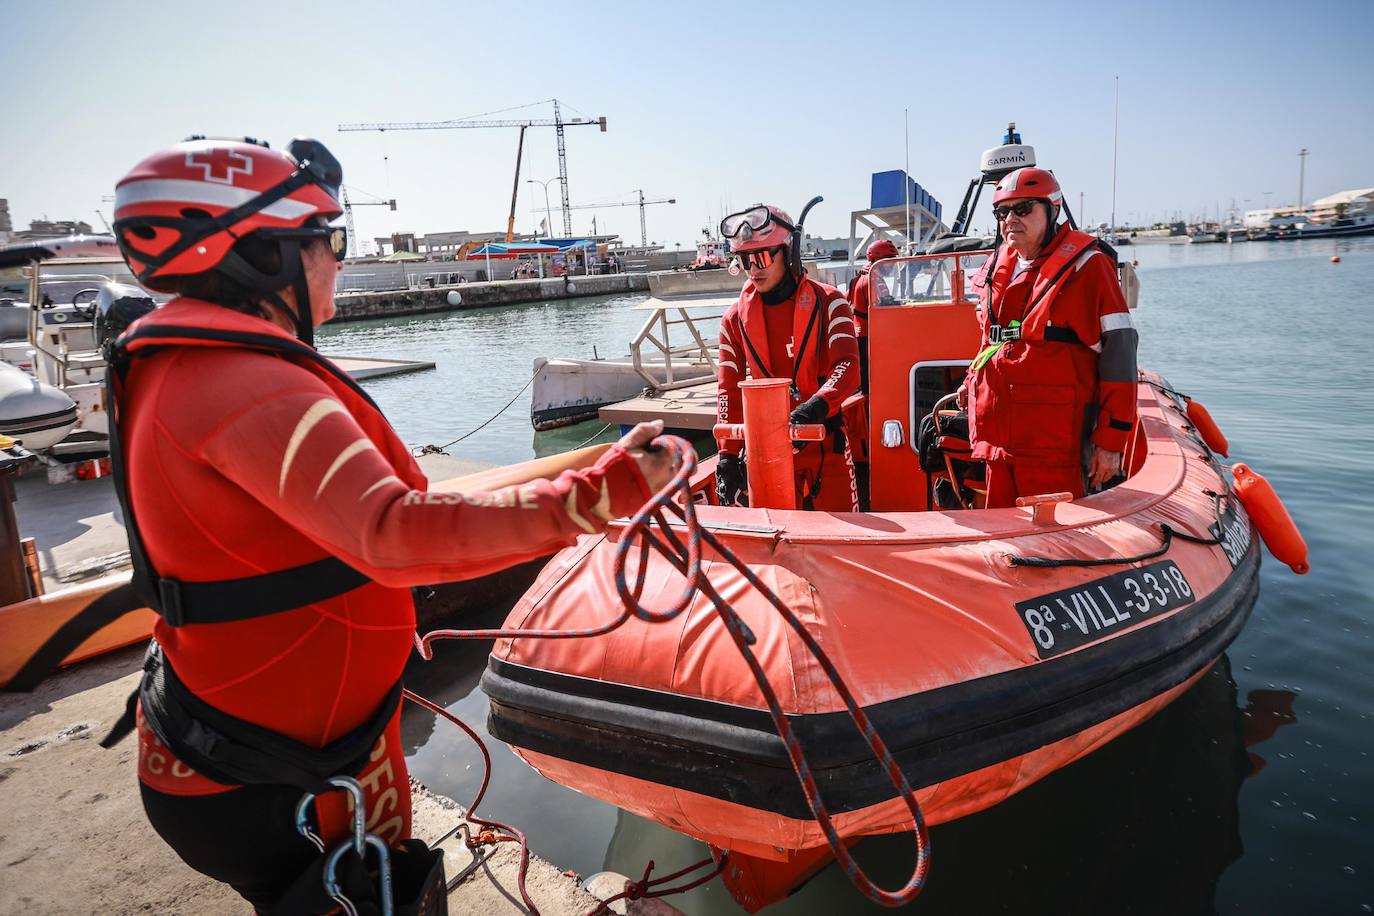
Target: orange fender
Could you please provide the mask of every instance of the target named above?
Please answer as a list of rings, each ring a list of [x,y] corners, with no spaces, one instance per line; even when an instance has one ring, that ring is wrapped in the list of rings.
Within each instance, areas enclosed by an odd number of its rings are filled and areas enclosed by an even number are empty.
[[[1190,398],[1187,402],[1187,414],[1190,421],[1199,432],[1207,446],[1214,452],[1224,457],[1229,457],[1229,443],[1226,437],[1221,431],[1205,406],[1199,402]]]
[[[1270,483],[1265,478],[1241,462],[1232,468],[1235,484],[1235,491],[1272,554],[1299,574],[1306,574],[1310,568],[1307,561],[1308,548],[1298,528]]]

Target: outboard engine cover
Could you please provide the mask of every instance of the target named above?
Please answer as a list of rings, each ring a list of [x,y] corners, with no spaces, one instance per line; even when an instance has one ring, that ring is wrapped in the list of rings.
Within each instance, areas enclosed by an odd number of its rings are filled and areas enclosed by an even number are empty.
[[[112,342],[135,321],[152,311],[157,306],[152,298],[138,287],[115,283],[107,283],[101,286],[93,304],[96,344],[108,361]]]

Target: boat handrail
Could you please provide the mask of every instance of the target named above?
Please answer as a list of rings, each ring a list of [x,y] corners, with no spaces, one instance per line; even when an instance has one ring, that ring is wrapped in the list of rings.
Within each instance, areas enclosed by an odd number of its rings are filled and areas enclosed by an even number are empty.
[[[648,389],[657,392],[675,389],[714,380],[717,372],[715,349],[702,335],[696,326],[694,318],[682,304],[655,309],[629,344],[634,371],[646,382]],[[661,355],[664,375],[662,381],[645,366],[644,347],[647,342]],[[675,325],[686,325],[694,342],[674,345],[671,338],[671,328]],[[684,360],[694,367],[705,365],[705,371],[697,371],[679,378]],[[697,315],[695,319],[714,320],[724,316],[722,312],[705,315]],[[680,317],[669,318],[670,311],[676,311]],[[690,360],[678,359],[675,366],[675,358],[690,356]],[[659,364],[655,359],[652,363],[656,369]],[[655,334],[656,328],[661,334],[661,338]]]

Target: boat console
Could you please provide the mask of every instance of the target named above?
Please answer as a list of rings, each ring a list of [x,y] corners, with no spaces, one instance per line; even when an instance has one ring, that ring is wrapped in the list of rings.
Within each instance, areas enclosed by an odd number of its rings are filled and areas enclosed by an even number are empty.
[[[869,349],[868,436],[871,471],[870,501],[873,511],[911,511],[932,508],[933,472],[923,469],[920,436],[921,423],[956,391],[980,342],[976,312],[977,298],[970,281],[992,253],[985,249],[880,260],[870,271],[872,302],[869,312]]]

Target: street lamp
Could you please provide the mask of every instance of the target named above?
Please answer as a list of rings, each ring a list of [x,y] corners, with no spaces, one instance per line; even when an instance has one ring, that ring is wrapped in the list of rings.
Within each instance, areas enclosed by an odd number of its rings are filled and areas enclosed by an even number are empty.
[[[533,179],[527,179],[526,182],[540,184],[543,186],[546,203],[546,238],[550,238],[552,229],[551,214],[551,208],[549,204],[548,187],[548,183],[556,179],[556,177],[542,181]]]

